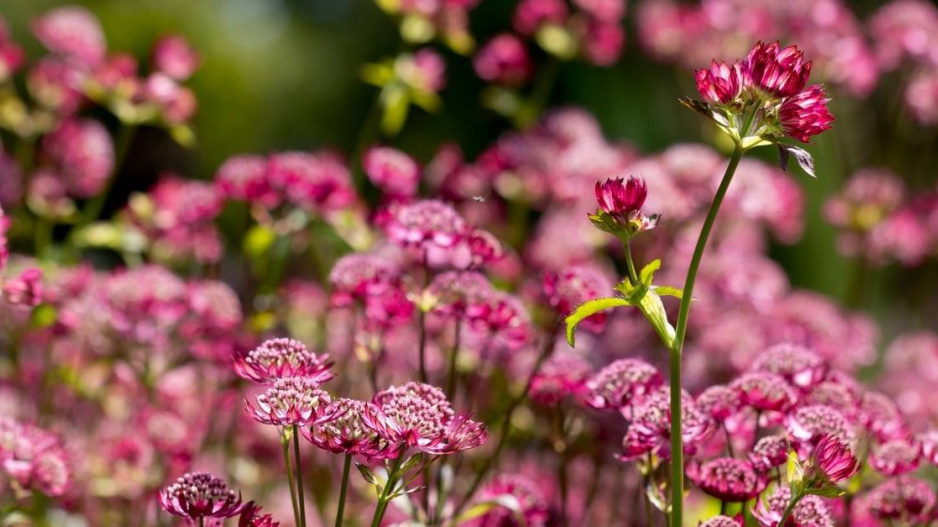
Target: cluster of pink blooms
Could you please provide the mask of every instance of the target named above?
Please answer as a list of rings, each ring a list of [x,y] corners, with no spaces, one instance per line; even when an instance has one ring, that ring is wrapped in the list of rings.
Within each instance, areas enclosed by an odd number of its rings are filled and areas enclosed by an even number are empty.
[[[28,267],[20,271],[18,275],[10,276],[8,267],[10,254],[8,244],[7,232],[11,225],[11,220],[4,213],[0,207],[0,300],[12,306],[34,306],[38,304],[42,296],[42,273],[40,269],[33,267]]]
[[[845,256],[861,258],[873,265],[899,263],[904,266],[916,266],[938,254],[938,189],[910,194],[904,181],[891,171],[884,169],[866,168],[851,175],[840,192],[829,199],[824,210],[826,219],[840,230],[838,248]]]

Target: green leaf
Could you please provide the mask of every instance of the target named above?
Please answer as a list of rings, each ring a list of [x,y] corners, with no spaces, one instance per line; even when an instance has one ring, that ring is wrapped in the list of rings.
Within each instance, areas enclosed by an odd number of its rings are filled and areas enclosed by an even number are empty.
[[[567,326],[566,333],[567,340],[571,347],[575,347],[575,328],[581,321],[588,317],[606,310],[617,307],[623,307],[632,305],[629,301],[623,298],[615,297],[608,297],[588,301],[578,306],[566,317],[565,321]]]
[[[655,259],[642,268],[639,274],[639,278],[641,282],[647,286],[651,286],[654,275],[661,267],[661,259]]]
[[[846,493],[841,489],[834,485],[827,485],[820,487],[810,488],[806,490],[806,494],[815,495],[828,498],[832,498],[840,496]]]
[[[366,466],[362,464],[356,463],[356,467],[362,476],[364,480],[370,484],[374,485],[378,485],[377,480],[375,476],[371,470]]]
[[[683,290],[674,287],[668,286],[654,286],[653,291],[660,296],[666,296],[675,297],[679,299],[683,299]]]
[[[787,466],[787,479],[791,487],[793,495],[796,494],[796,490],[800,489],[803,483],[804,475],[804,470],[800,463],[796,452],[793,450],[789,452]]]

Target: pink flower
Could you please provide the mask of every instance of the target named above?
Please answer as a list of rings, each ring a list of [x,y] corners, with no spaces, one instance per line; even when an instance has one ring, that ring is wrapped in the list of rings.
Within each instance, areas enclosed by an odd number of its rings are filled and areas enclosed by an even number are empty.
[[[159,502],[163,509],[171,514],[191,520],[200,520],[206,518],[227,518],[235,516],[241,513],[243,509],[240,496],[230,489],[224,481],[208,473],[197,472],[185,474],[174,483],[161,490],[158,496]]]
[[[84,97],[80,90],[83,74],[78,66],[58,57],[48,56],[39,60],[28,72],[27,85],[30,93],[39,104],[54,111],[59,115],[66,116],[74,114],[82,104]]]
[[[768,44],[759,41],[752,49],[741,65],[741,71],[747,86],[777,97],[790,97],[800,93],[803,89],[810,75],[812,62],[803,60],[803,53],[795,46],[789,46],[780,50],[779,42]]]
[[[378,255],[366,253],[351,253],[339,259],[334,265],[329,275],[329,282],[332,286],[332,304],[338,307],[347,307],[356,302],[367,302],[370,298],[382,295],[391,287],[391,283],[398,279],[399,271],[394,263]]]
[[[529,394],[532,401],[547,406],[554,406],[568,396],[576,397],[584,393],[586,381],[592,372],[590,364],[584,359],[571,353],[556,353],[545,362],[532,379]]]
[[[366,413],[377,416],[377,410],[372,407],[374,403],[342,398],[334,401],[328,406],[320,417],[303,428],[304,437],[318,447],[331,452],[360,455],[369,459],[382,458],[391,454],[389,450],[390,444],[387,439],[376,433],[374,429],[366,426],[363,418]]]
[[[395,64],[395,71],[399,79],[415,91],[428,93],[438,93],[444,86],[446,82],[446,63],[441,55],[429,48],[423,48],[412,54],[403,54]]]
[[[110,136],[105,128],[99,122],[88,119],[70,119],[65,121],[43,139],[43,146],[58,168],[71,195],[81,198],[93,196],[101,191],[114,170],[114,147]]]
[[[476,311],[479,305],[487,301],[494,290],[488,279],[482,274],[472,271],[449,271],[436,276],[427,289],[428,293],[433,296],[435,300],[433,312],[452,318],[462,318],[470,311]]]
[[[918,468],[922,455],[922,446],[918,441],[905,439],[894,439],[878,445],[872,451],[869,458],[870,466],[882,474],[893,476],[911,472]]]
[[[72,485],[72,472],[69,458],[58,437],[44,430],[28,425],[22,424],[8,417],[0,417],[0,468],[20,485],[26,488],[37,489],[50,496],[60,496],[66,493]]]
[[[784,100],[779,109],[779,122],[784,132],[789,136],[799,141],[807,143],[811,137],[831,128],[831,123],[834,119],[826,106],[829,101],[822,87],[818,85],[814,85],[801,92]]]
[[[568,10],[566,4],[563,0],[522,0],[517,6],[512,20],[513,26],[517,32],[523,35],[532,35],[543,25],[547,24],[560,25],[565,21],[568,15]]]
[[[599,19],[589,19],[586,24],[582,37],[583,53],[585,59],[598,66],[609,66],[615,63],[621,55],[625,40],[625,35],[624,31],[618,22],[612,22]]]
[[[268,176],[273,188],[280,190],[291,203],[300,207],[310,208],[317,212],[326,212],[343,209],[354,203],[356,196],[351,181],[351,175],[344,163],[335,155],[327,152],[313,153],[295,151],[275,154],[269,158]]]
[[[249,401],[245,401],[247,413],[260,423],[274,425],[279,427],[296,426],[303,426],[312,421],[318,420],[325,412],[327,407],[331,402],[331,398],[328,393],[320,389],[318,383],[310,378],[298,377],[277,379],[264,393],[256,397],[257,406],[252,405]]]
[[[399,150],[388,147],[370,147],[363,156],[363,169],[370,180],[382,191],[394,197],[410,197],[415,195],[420,181],[420,167],[410,156]]]
[[[743,522],[738,518],[733,518],[722,515],[718,515],[710,518],[700,524],[699,527],[741,527]]]
[[[31,268],[23,271],[21,274],[14,278],[2,281],[2,297],[11,304],[22,305],[33,307],[39,305],[42,300],[42,271],[36,268]]]
[[[586,382],[586,401],[591,407],[602,410],[619,410],[625,408],[631,408],[640,403],[643,398],[663,385],[663,379],[661,373],[653,366],[639,359],[620,359],[603,368]]]
[[[609,215],[627,222],[633,214],[641,211],[647,196],[647,187],[644,179],[630,176],[627,182],[622,178],[609,179],[596,183],[595,190],[596,199],[601,209]]]
[[[793,385],[803,389],[811,387],[823,380],[827,370],[827,366],[824,360],[812,350],[800,345],[788,343],[784,343],[773,346],[757,357],[751,368],[754,371],[768,372],[779,375]]]
[[[189,121],[197,110],[197,101],[193,92],[189,89],[179,84],[176,80],[161,72],[150,74],[145,80],[142,87],[142,96],[149,102],[156,104],[162,112],[163,119],[171,124],[180,124]]]
[[[650,452],[664,460],[671,459],[670,446],[670,387],[662,387],[653,392],[633,409],[631,422],[623,440],[621,453],[617,457],[624,461],[634,460]],[[685,452],[691,454],[695,452],[698,444],[709,436],[714,429],[712,421],[708,415],[697,407],[690,395],[682,391],[682,433]]]
[[[540,487],[537,482],[526,476],[519,474],[501,474],[496,476],[479,491],[478,497],[473,501],[479,503],[492,503],[497,504],[479,517],[466,523],[471,527],[491,527],[502,526],[506,527],[518,524],[517,519],[524,522],[519,524],[529,527],[545,527],[550,519],[550,511],[548,502],[544,492]]]
[[[768,483],[767,477],[756,472],[749,461],[726,457],[715,459],[702,463],[695,460],[687,466],[687,475],[704,493],[726,502],[745,502],[759,495],[766,487]]]
[[[699,407],[710,415],[716,422],[722,422],[731,416],[736,414],[742,407],[742,398],[740,392],[728,386],[722,385],[715,385],[706,389],[697,397],[696,401]]]
[[[76,6],[66,6],[49,11],[36,20],[33,25],[33,31],[37,39],[49,50],[67,57],[87,66],[94,66],[104,59],[106,52],[105,36],[96,17],[87,9]]]
[[[281,378],[298,377],[307,378],[319,384],[323,383],[335,377],[332,367],[327,355],[318,356],[307,349],[305,345],[296,340],[284,338],[278,338],[268,340],[244,356],[235,357],[234,370],[241,377],[262,384],[270,384]]]
[[[801,406],[788,416],[786,428],[790,437],[799,447],[799,455],[808,453],[824,436],[830,436],[845,442],[851,442],[854,437],[853,427],[843,414],[831,407],[820,405]]]
[[[564,316],[570,313],[581,304],[589,300],[612,295],[613,288],[612,283],[597,266],[583,266],[571,266],[558,273],[546,273],[543,282],[543,290],[548,299],[550,304],[556,311],[558,315]],[[600,313],[589,318],[588,322],[594,330],[600,329],[605,318],[604,314]]]
[[[766,436],[758,440],[749,454],[748,458],[753,465],[754,469],[759,472],[768,472],[773,468],[783,465],[788,461],[789,444],[785,436],[775,435],[773,436]]]
[[[860,464],[847,444],[837,437],[832,435],[824,435],[815,446],[811,457],[808,463],[815,472],[813,477],[823,477],[825,483],[836,483],[848,479],[859,471]]]
[[[922,448],[922,455],[925,461],[934,466],[938,466],[938,430],[930,430],[918,436],[918,440]]]
[[[907,476],[901,476],[887,480],[869,492],[864,498],[872,516],[878,519],[888,521],[900,519],[912,525],[922,525],[931,520],[935,509],[935,494],[930,485],[919,479]]]
[[[700,69],[695,71],[696,82],[698,91],[706,101],[716,104],[730,104],[741,94],[744,84],[741,73],[741,67],[737,62],[729,67],[726,63],[713,61],[709,69]]]
[[[219,189],[222,195],[229,199],[243,201],[252,204],[258,204],[266,208],[274,208],[280,201],[280,196],[272,187],[268,175],[268,160],[261,155],[238,155],[230,158],[219,168],[215,176],[215,184]]]
[[[760,500],[753,513],[760,526],[765,527],[835,527],[834,519],[828,506],[822,498],[812,495],[804,496],[795,507],[788,521],[785,526],[779,526],[780,521],[792,498],[790,488],[777,486],[774,491]]]
[[[257,505],[252,501],[244,505],[243,509],[239,518],[238,527],[279,527],[280,523],[274,520],[271,514],[261,514],[261,507]]]
[[[772,373],[762,372],[753,372],[744,374],[733,380],[730,386],[739,392],[744,405],[749,406],[759,411],[766,411],[785,412],[797,403],[797,394],[788,384],[783,377]]]
[[[465,225],[463,220],[453,207],[440,201],[432,200],[425,200],[392,208],[389,220],[385,227],[385,231],[391,240],[402,247],[424,251],[454,247],[462,238],[465,232]]]
[[[527,80],[531,71],[531,64],[526,44],[517,37],[509,33],[504,33],[495,36],[479,50],[473,60],[474,69],[479,77],[486,81],[511,86],[519,86]]]
[[[183,81],[189,78],[199,66],[200,58],[183,37],[178,35],[172,35],[161,38],[154,46],[152,54],[154,68],[177,81]]]

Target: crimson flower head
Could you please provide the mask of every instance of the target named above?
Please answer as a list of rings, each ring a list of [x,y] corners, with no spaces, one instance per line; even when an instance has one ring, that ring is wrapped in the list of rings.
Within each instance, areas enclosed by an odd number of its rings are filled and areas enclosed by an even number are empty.
[[[647,187],[644,179],[630,176],[628,180],[621,178],[608,179],[596,183],[595,193],[600,209],[595,215],[590,218],[593,223],[603,230],[616,234],[622,233],[632,235],[654,228],[657,224],[659,216],[655,214],[646,216],[641,210],[647,197]]]
[[[910,525],[925,525],[932,520],[936,502],[935,493],[929,484],[919,479],[908,476],[902,476],[889,479],[873,489],[866,497],[867,504],[871,515],[875,518],[889,522],[895,521],[900,519]]]
[[[389,442],[378,434],[371,428],[365,426],[363,418],[367,412],[374,413],[373,403],[350,399],[342,398],[330,404],[325,410],[322,416],[303,429],[304,437],[319,448],[335,453],[357,454],[372,459],[384,457],[388,452]]]
[[[695,462],[689,464],[687,470],[689,478],[705,493],[726,502],[742,502],[747,501],[759,495],[767,486],[768,480],[765,475],[757,472],[749,461],[728,457],[724,457],[711,460],[703,463]]]
[[[709,69],[702,69],[696,70],[695,75],[698,92],[708,102],[716,104],[730,104],[738,98],[744,86],[741,68],[738,63],[729,66],[724,62],[719,63],[714,60]]]
[[[243,508],[241,497],[228,487],[227,483],[211,474],[202,472],[184,474],[176,482],[161,490],[158,497],[159,503],[163,509],[171,514],[191,520],[197,520],[207,518],[228,518],[240,514]]]
[[[262,384],[269,384],[278,379],[292,377],[303,377],[311,380],[318,384],[323,383],[335,377],[332,367],[327,355],[318,356],[307,349],[305,345],[295,339],[281,338],[274,338],[266,341],[246,355],[237,357],[234,362],[235,372],[241,377]]]
[[[595,409],[606,410],[620,410],[632,407],[647,395],[662,386],[663,378],[658,369],[643,360],[627,358],[615,361],[605,367],[587,381],[586,386],[587,391],[586,400],[587,404]]]
[[[760,472],[768,472],[773,468],[785,464],[788,458],[789,444],[787,440],[784,436],[773,435],[761,438],[754,446],[748,457],[754,468]]]
[[[731,387],[737,390],[741,397],[743,404],[751,407],[759,411],[768,411],[785,412],[797,403],[797,394],[781,376],[772,373],[762,372],[753,372],[741,375],[731,383]]]
[[[260,423],[274,425],[282,427],[298,425],[302,426],[321,417],[331,402],[331,398],[328,393],[320,389],[318,383],[311,379],[302,377],[293,377],[276,380],[268,390],[256,397],[257,407],[246,400],[246,412]]]
[[[919,441],[904,439],[893,439],[881,444],[874,448],[869,459],[871,467],[882,474],[894,476],[910,472],[917,469],[922,458],[922,445]]]
[[[801,93],[811,73],[812,62],[804,60],[803,52],[793,45],[781,49],[779,42],[767,44],[760,41],[756,43],[742,63],[741,69],[748,88],[754,89],[776,97],[788,97]]]
[[[253,501],[245,504],[238,521],[238,527],[279,527],[280,523],[274,520],[271,514],[261,514],[262,508]]]
[[[812,85],[807,89],[791,97],[786,98],[779,108],[778,114],[780,126],[786,135],[799,141],[807,143],[811,137],[831,128],[834,118],[826,106],[830,99],[826,97],[824,89],[819,85]]]
[[[815,477],[822,477],[826,482],[835,483],[846,480],[855,474],[859,470],[860,464],[848,445],[840,439],[831,435],[824,435],[814,449],[809,464],[816,470]]]
[[[740,518],[734,518],[723,515],[719,515],[710,518],[700,524],[699,527],[741,527],[743,524]]]
[[[393,208],[390,212],[390,216],[385,228],[388,237],[395,243],[402,247],[421,250],[446,249],[454,247],[461,241],[466,229],[465,223],[458,213],[452,206],[437,200],[422,200],[414,203]]]

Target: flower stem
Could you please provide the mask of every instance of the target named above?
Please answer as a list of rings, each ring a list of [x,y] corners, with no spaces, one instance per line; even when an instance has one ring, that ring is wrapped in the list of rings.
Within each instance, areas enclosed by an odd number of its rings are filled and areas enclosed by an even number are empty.
[[[636,271],[630,248],[630,243],[628,239],[624,237],[622,240],[626,261],[628,269],[629,277],[633,285],[637,285],[639,281],[638,275]]]
[[[454,343],[451,352],[446,389],[446,393],[448,400],[452,401],[455,393],[457,374],[456,376],[458,354],[460,345],[462,324],[462,319],[458,317],[455,321],[454,336]]]
[[[288,485],[291,497],[291,502],[293,510],[295,525],[300,526],[299,517],[299,511],[294,484],[294,478],[290,460],[289,449],[290,444],[289,439],[282,439],[283,452],[288,478]]]
[[[388,475],[387,481],[383,490],[379,498],[377,506],[371,523],[371,527],[379,527],[381,521],[386,511],[389,501],[389,497],[393,488],[396,484],[396,480],[404,457],[404,452],[400,452],[391,469]]]
[[[737,143],[721,182],[709,209],[695,247],[685,282],[677,324],[670,355],[671,419],[671,527],[683,527],[684,471],[683,456],[681,381],[682,374],[681,370],[682,352],[687,329],[690,306],[697,274],[708,240],[721,205],[744,152],[742,146]]]
[[[778,524],[780,526],[784,526],[803,496],[803,494],[797,494],[792,497],[781,518]]]
[[[305,499],[303,485],[302,467],[301,464],[299,440],[299,433],[297,425],[293,425],[293,435],[294,457],[296,468],[296,481],[297,499],[299,506],[300,522],[299,526],[306,527]]]
[[[339,498],[336,515],[335,523],[335,527],[341,527],[343,520],[344,510],[351,466],[352,458],[352,454],[345,454],[342,479]]]
[[[421,383],[426,383],[428,379],[426,368],[426,345],[427,341],[426,320],[426,312],[422,305],[418,305],[419,345],[419,379]],[[430,271],[428,263],[428,258],[427,251],[424,250],[422,259],[424,275],[423,286],[421,289],[421,296],[425,292],[430,280]]]

